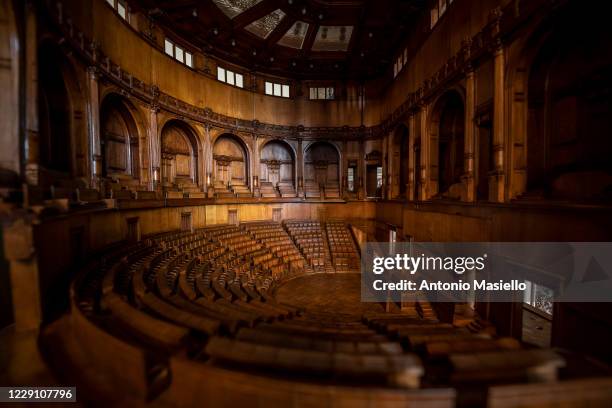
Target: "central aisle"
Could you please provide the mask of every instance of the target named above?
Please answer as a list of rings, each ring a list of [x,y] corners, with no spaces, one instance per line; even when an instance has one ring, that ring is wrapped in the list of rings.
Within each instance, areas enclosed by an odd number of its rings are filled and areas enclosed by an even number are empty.
[[[362,315],[369,312],[384,312],[384,308],[378,303],[362,303],[360,291],[360,274],[352,273],[348,274],[320,274],[304,276],[291,280],[277,289],[276,298],[279,302],[302,308],[311,313],[327,313],[331,315],[341,314],[350,319],[353,315],[356,320],[360,320]]]

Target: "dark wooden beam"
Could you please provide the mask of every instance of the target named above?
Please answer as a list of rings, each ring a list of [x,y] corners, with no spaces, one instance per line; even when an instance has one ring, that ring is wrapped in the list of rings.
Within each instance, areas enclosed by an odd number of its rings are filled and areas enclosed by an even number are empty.
[[[265,43],[265,47],[267,48],[272,45],[276,44],[293,25],[296,21],[296,19],[292,17],[287,15],[283,19],[270,34],[266,39]]]
[[[310,24],[302,46],[302,56],[307,58],[310,53],[318,31],[319,25],[315,24]]]
[[[243,12],[232,19],[232,24],[235,29],[241,28],[246,26],[251,23],[265,16],[278,9],[278,5],[276,1],[272,0],[264,0],[259,3]]]

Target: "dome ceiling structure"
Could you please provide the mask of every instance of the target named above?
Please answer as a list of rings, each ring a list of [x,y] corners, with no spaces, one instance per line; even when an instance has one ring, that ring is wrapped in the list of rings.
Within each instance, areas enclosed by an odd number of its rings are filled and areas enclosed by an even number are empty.
[[[426,0],[172,0],[134,0],[131,4],[147,13],[155,22],[187,44],[200,49],[204,52],[252,70],[298,79],[362,79],[378,77],[391,67],[394,55],[410,34],[414,33],[417,19],[426,9]]]

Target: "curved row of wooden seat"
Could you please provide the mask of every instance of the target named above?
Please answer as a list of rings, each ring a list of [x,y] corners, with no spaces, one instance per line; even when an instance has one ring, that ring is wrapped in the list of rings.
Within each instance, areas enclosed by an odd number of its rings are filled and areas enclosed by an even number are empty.
[[[417,403],[421,406],[502,406],[508,388],[519,395],[531,395],[539,384],[549,395],[549,401],[556,402],[555,385],[585,380],[564,377],[560,373],[565,363],[563,356],[552,350],[527,348],[514,339],[497,336],[481,323],[458,326],[437,321],[435,312],[426,299],[418,300],[404,312],[368,314],[356,319],[354,314],[302,310],[276,302],[273,293],[276,286],[297,273],[308,273],[308,264],[301,268],[291,265],[291,253],[301,255],[287,229],[306,236],[318,235],[310,223],[296,222],[281,224],[268,222],[215,226],[193,231],[179,231],[151,236],[136,244],[120,246],[99,257],[75,283],[74,303],[85,318],[74,318],[75,329],[83,327],[83,339],[96,345],[96,330],[103,332],[107,343],[98,349],[109,354],[115,346],[118,353],[130,353],[124,359],[134,365],[127,370],[139,379],[122,372],[117,376],[149,399],[172,395],[179,400],[198,394],[206,401],[202,388],[224,405],[234,397],[217,395],[211,387],[197,388],[192,375],[206,382],[221,381],[214,373],[225,378],[237,378],[239,372],[248,372],[248,381],[267,387],[281,386],[277,392],[291,394],[308,383],[316,406],[327,401],[322,390],[334,383],[337,401],[351,401],[353,406],[372,404],[372,395],[383,399],[391,394],[393,403]],[[612,397],[604,388],[611,382],[584,383],[596,403],[609,402]],[[121,369],[118,365],[92,355],[96,363],[110,372]],[[275,401],[268,398],[271,389],[252,390],[254,401]],[[367,393],[357,398],[348,389],[351,384],[363,387]],[[325,229],[329,237],[342,227],[332,226]],[[529,406],[520,398],[514,406]],[[280,273],[264,264],[284,268]],[[561,393],[566,400],[572,402],[571,396]]]

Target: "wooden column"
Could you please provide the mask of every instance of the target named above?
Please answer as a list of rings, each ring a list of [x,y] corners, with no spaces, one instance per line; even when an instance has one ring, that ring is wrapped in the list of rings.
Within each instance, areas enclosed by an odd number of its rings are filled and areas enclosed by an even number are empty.
[[[420,180],[419,196],[418,199],[423,200],[427,200],[429,191],[429,176],[430,156],[429,152],[431,147],[431,138],[427,131],[427,105],[423,104],[421,107],[419,114],[420,125],[421,147],[421,162],[419,174]]]
[[[204,140],[203,147],[203,157],[204,179],[204,191],[207,192],[209,191],[209,187],[214,184],[213,175],[213,159],[210,130],[210,124],[205,124]]]
[[[339,172],[340,172],[340,191],[339,193],[340,197],[344,197],[344,194],[348,187],[348,183],[347,179],[348,173],[347,168],[348,170],[347,147],[347,141],[343,139],[342,146],[342,155]]]
[[[250,188],[253,193],[254,191],[254,177],[257,176],[260,180],[260,152],[259,147],[261,139],[257,134],[253,134],[252,138],[253,142],[253,150],[251,167],[250,184]]]
[[[39,185],[39,164],[40,160],[39,149],[39,133],[38,110],[37,102],[38,98],[37,54],[38,49],[37,38],[37,22],[35,4],[31,1],[27,1],[25,9],[25,42],[24,46],[25,52],[25,99],[26,111],[25,118],[26,122],[25,153],[25,174],[28,185]]]
[[[300,137],[297,140],[297,176],[298,182],[297,189],[298,197],[302,197],[304,194],[304,169],[303,146],[303,141]]]
[[[489,178],[489,200],[493,202],[504,202],[504,186],[505,182],[504,165],[504,157],[505,153],[504,140],[504,104],[505,94],[504,90],[505,64],[504,47],[499,39],[494,50],[494,81],[493,132],[493,150],[494,168]]]
[[[465,112],[464,151],[464,173],[462,177],[463,185],[464,189],[462,197],[462,201],[473,202],[475,199],[474,164],[475,138],[475,125],[474,121],[475,109],[475,77],[473,69],[470,65],[466,71],[466,93]]]
[[[365,142],[362,137],[359,142],[360,144],[360,159],[358,163],[359,165],[358,193],[358,199],[365,199],[367,194],[365,190],[366,175],[367,169],[365,158]]]
[[[18,36],[15,16],[12,8],[13,2],[5,2],[0,8],[5,15],[0,20],[0,31],[2,38],[2,44],[0,44],[0,85],[4,91],[0,95],[0,105],[2,109],[0,113],[0,161],[0,194],[2,194],[5,187],[20,188],[19,175],[21,171],[21,159],[20,122],[21,118],[20,111],[20,69],[23,62],[19,54],[20,42]]]
[[[149,131],[150,155],[151,189],[155,190],[160,186],[161,178],[161,149],[160,136],[158,130],[158,118],[159,106],[156,104],[152,104],[149,109]]]
[[[415,161],[414,144],[417,133],[416,115],[412,112],[409,117],[409,136],[408,161],[409,170],[408,177],[407,193],[406,198],[411,201],[417,200],[414,194],[415,174],[420,169],[415,169]]]
[[[88,100],[88,125],[90,156],[90,182],[92,188],[99,188],[102,175],[102,155],[100,131],[100,112],[99,95],[98,72],[96,67],[91,66],[87,68]]]

